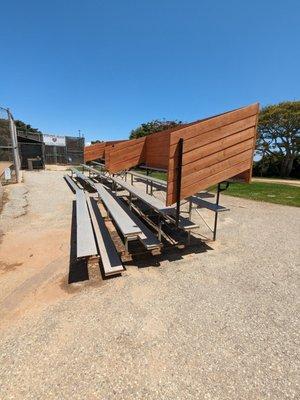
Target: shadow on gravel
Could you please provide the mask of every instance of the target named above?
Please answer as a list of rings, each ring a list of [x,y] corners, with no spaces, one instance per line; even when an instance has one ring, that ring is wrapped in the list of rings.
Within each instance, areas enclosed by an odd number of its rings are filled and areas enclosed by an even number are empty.
[[[76,203],[77,202],[73,201],[72,208],[72,220],[71,227],[70,250],[70,254],[69,271],[68,284],[72,283],[88,280],[89,278],[87,263],[87,259],[77,259],[76,256],[77,245],[76,240]]]
[[[165,261],[169,261],[169,262],[181,260],[188,255],[203,253],[213,249],[200,239],[199,239],[191,235],[191,244],[186,246],[182,245],[174,246],[165,246],[160,254],[155,255],[147,253],[135,255],[134,253],[132,256],[132,261],[123,262],[124,266],[129,265],[135,264],[138,268],[157,267],[161,266],[161,263]]]

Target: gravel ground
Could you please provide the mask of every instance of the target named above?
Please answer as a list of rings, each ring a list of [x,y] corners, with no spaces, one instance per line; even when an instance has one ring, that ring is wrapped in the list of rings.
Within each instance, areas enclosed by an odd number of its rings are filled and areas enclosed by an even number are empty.
[[[89,286],[75,284],[73,292],[66,289],[64,297],[60,295],[36,309],[32,308],[0,331],[0,399],[99,399],[104,400],[177,399],[299,399],[299,263],[300,209],[222,196],[222,203],[232,210],[220,217],[219,241],[209,244],[206,251],[199,252],[194,247],[184,252],[177,251],[130,266],[122,277],[108,280]],[[48,192],[52,206],[63,207],[63,202],[71,202],[67,187],[60,185],[58,193]],[[55,212],[48,222],[52,228],[66,220],[56,220]],[[62,263],[60,273],[67,275],[66,266]],[[44,174],[44,182],[55,173]],[[27,174],[29,183],[35,178]],[[57,178],[61,179],[61,173],[57,172]]]

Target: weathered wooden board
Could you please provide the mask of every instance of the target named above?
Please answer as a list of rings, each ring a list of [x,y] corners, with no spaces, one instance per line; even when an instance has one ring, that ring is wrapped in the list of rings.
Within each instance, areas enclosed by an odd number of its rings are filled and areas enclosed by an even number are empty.
[[[103,159],[104,155],[105,143],[98,143],[93,145],[87,146],[84,149],[84,161],[86,162],[91,161],[97,159]]]
[[[171,205],[177,201],[177,184],[178,160],[178,143],[180,138],[183,138],[183,150],[181,176],[181,182],[180,199],[190,196],[210,186],[235,176],[239,174],[239,178],[249,181],[252,166],[256,135],[256,127],[259,108],[259,104],[254,104],[249,106],[206,119],[197,122],[171,133],[170,137],[167,197],[166,204]]]
[[[169,148],[170,130],[164,131],[149,135],[146,139],[146,165],[151,167],[164,168],[168,168],[169,156]]]
[[[86,200],[89,210],[97,242],[104,271],[105,276],[108,276],[116,274],[120,274],[124,269],[114,244],[106,227],[96,202],[93,198],[92,200],[86,193]]]
[[[119,143],[109,148],[107,156],[105,160],[106,169],[111,173],[114,173],[131,168],[141,163],[145,162],[146,148],[145,143],[147,138],[143,137],[138,139],[131,140],[124,143]]]
[[[105,152],[107,147],[124,141],[122,140],[119,140],[115,141],[111,141],[99,143],[94,144],[89,146],[85,146],[84,151],[84,161],[86,162],[95,160],[100,159],[104,159],[105,157]]]

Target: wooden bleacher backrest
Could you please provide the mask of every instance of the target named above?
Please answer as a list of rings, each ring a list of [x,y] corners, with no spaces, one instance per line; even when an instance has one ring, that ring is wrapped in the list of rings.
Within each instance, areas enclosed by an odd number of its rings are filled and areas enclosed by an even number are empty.
[[[102,159],[104,158],[105,142],[101,143],[97,143],[89,146],[86,146],[84,149],[84,161],[86,162],[98,159]]]
[[[259,104],[253,104],[253,105],[236,110],[200,121],[178,130],[170,134],[170,146],[168,176],[167,198],[166,205],[174,204],[177,200],[177,190],[176,181],[178,168],[178,145],[180,138],[183,138],[183,148],[180,199],[183,199],[211,186],[220,182],[238,175],[247,182],[250,181],[256,136],[256,128],[259,109]]]

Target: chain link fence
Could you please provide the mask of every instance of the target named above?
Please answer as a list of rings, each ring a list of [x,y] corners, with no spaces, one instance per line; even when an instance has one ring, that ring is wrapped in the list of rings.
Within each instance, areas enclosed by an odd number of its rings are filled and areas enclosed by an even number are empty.
[[[10,168],[12,172],[12,181],[20,182],[20,160],[18,148],[17,135],[15,123],[12,115],[9,109],[4,108],[0,106],[0,179],[2,179],[6,169]]]
[[[80,164],[84,162],[84,148],[85,142],[84,138],[65,136],[64,139],[65,143],[64,146],[52,146],[46,144],[45,149],[45,164],[70,164],[76,165]]]

